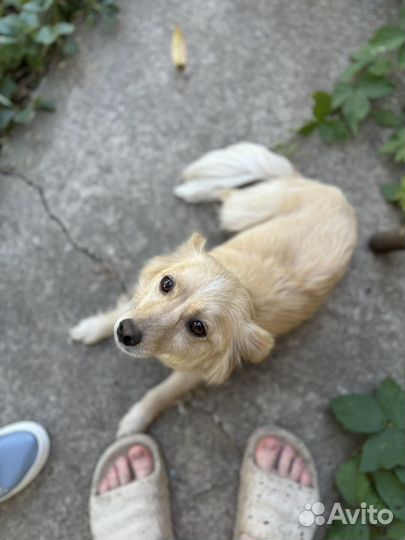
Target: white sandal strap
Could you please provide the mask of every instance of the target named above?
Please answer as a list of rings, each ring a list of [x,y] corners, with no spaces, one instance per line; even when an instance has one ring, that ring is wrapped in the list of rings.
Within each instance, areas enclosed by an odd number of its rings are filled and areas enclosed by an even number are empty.
[[[167,476],[163,467],[159,450],[155,442],[148,435],[138,434],[119,440],[106,450],[99,460],[93,479],[90,500],[90,524],[94,540],[170,540],[174,539],[172,528]],[[141,480],[132,482],[124,486],[101,495],[97,493],[98,487],[107,470],[118,456],[125,454],[133,444],[141,444],[149,448],[153,456],[154,468],[152,474]]]
[[[317,477],[314,464],[309,452],[305,446],[291,434],[278,428],[269,427],[259,429],[253,434],[248,443],[241,470],[241,482],[234,538],[240,538],[243,532],[259,540],[312,540],[314,533],[314,526],[306,527],[299,524],[299,514],[305,510],[305,506],[319,501],[319,493]],[[274,473],[268,473],[259,469],[255,463],[254,456],[256,445],[263,436],[275,436],[296,449],[306,462],[313,475],[314,487],[304,487],[290,480],[281,477]]]

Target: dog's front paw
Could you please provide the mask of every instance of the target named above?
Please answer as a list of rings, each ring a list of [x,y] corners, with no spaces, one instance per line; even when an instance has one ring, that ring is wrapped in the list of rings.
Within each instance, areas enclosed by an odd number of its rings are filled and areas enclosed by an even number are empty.
[[[80,342],[86,345],[92,345],[97,343],[102,340],[106,337],[105,332],[105,326],[103,323],[103,315],[97,315],[95,316],[89,317],[81,320],[77,325],[70,330],[70,337],[73,341]]]
[[[138,432],[142,432],[146,429],[153,419],[153,413],[143,405],[142,402],[137,402],[128,412],[121,420],[116,434],[117,438],[123,437]]]

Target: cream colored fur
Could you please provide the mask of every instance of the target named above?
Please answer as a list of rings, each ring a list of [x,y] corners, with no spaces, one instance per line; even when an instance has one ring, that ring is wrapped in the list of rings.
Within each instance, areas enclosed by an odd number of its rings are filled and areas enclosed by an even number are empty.
[[[144,396],[121,421],[118,436],[145,429],[154,417],[202,380],[218,384],[223,382],[243,360],[257,363],[267,358],[277,337],[291,330],[310,317],[321,304],[346,271],[357,240],[355,213],[339,188],[301,177],[291,166],[291,176],[277,178],[277,171],[271,171],[273,179],[242,189],[221,190],[221,182],[213,183],[214,193],[210,192],[206,198],[223,200],[220,217],[223,229],[242,232],[207,253],[204,248],[205,240],[197,233],[173,253],[152,259],[141,272],[131,308],[121,307],[112,314],[97,315],[100,340],[113,331],[111,321],[118,316],[117,326],[122,319],[132,318],[143,333],[142,341],[136,347],[126,347],[116,340],[119,347],[132,356],[154,356],[176,371],[165,381]],[[89,317],[71,331],[72,338],[87,343],[97,342],[96,319]],[[207,328],[207,336],[202,338],[192,335],[186,325],[192,319],[203,320]],[[168,274],[175,280],[175,288],[165,296],[159,288],[160,280]],[[193,178],[193,196],[201,196],[197,180]]]

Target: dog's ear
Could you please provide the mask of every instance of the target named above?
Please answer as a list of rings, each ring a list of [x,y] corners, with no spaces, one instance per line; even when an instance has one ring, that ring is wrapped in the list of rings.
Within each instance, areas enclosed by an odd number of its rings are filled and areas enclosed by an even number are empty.
[[[206,243],[206,239],[199,233],[193,233],[187,241],[180,245],[176,252],[179,257],[183,257],[192,255],[196,255],[200,254],[204,251],[204,247]]]
[[[243,360],[255,363],[259,363],[266,359],[273,347],[275,342],[271,334],[256,324],[252,321],[249,321],[239,335],[237,343],[227,349],[227,351],[213,357],[203,366],[202,370],[204,378],[209,384],[221,384],[229,377],[236,367],[240,366]]]
[[[238,349],[243,360],[255,363],[259,363],[266,359],[275,344],[273,336],[267,331],[262,328],[252,321],[247,323],[242,333],[238,340]]]

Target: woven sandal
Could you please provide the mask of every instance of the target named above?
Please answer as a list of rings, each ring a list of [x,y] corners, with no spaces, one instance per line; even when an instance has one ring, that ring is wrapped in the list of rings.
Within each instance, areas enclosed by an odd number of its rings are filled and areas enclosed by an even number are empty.
[[[94,540],[174,540],[172,528],[169,496],[168,481],[158,446],[152,438],[144,434],[136,434],[118,440],[103,453],[98,462],[93,477],[89,504],[90,516],[90,526]],[[150,475],[140,480],[136,480],[123,486],[100,495],[98,489],[101,481],[110,467],[119,456],[125,455],[132,446],[137,444],[143,445],[149,449],[153,457],[154,469]]]
[[[311,540],[315,532],[315,526],[302,526],[299,521],[299,515],[304,511],[308,511],[310,505],[319,501],[319,492],[317,475],[313,459],[305,445],[289,432],[273,426],[257,429],[250,438],[247,445],[240,474],[240,486],[234,538],[239,539],[243,533],[251,536],[258,540]],[[255,462],[255,449],[260,439],[267,436],[275,436],[284,443],[294,448],[303,459],[313,476],[314,487],[308,487],[302,486],[291,480],[281,477],[275,472],[267,472],[258,468]]]

